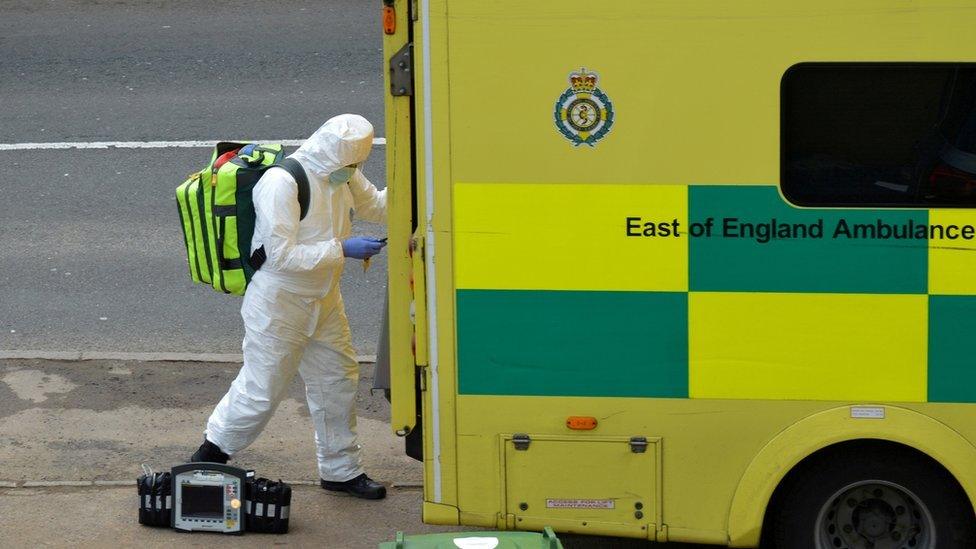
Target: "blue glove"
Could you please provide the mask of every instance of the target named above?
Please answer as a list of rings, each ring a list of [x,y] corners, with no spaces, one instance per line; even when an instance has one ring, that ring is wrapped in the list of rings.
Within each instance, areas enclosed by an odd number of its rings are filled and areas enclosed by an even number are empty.
[[[350,237],[342,242],[343,256],[358,259],[367,259],[380,252],[387,243],[383,240],[367,237]]]

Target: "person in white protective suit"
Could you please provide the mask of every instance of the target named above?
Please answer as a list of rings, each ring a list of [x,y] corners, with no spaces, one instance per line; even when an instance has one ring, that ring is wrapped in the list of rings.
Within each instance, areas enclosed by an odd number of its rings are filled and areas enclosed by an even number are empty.
[[[321,487],[370,499],[385,498],[386,487],[365,475],[357,440],[355,406],[359,371],[339,286],[345,258],[367,259],[381,250],[385,243],[377,239],[351,236],[351,208],[358,219],[386,223],[386,190],[378,191],[360,170],[372,147],[373,127],[364,117],[348,114],[329,119],[291,156],[305,168],[309,182],[309,208],[301,222],[296,181],[283,169],[268,169],[253,189],[256,222],[252,251],[264,246],[267,258],[248,285],[240,311],[246,328],[242,347],[244,362],[239,374],[208,420],[204,443],[189,460],[223,463],[253,442],[265,426],[297,373],[301,374],[314,427]]]

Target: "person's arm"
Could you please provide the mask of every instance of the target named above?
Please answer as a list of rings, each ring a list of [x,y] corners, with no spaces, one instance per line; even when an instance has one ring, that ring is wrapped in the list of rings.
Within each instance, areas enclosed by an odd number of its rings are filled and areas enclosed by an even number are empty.
[[[273,169],[267,171],[256,185],[252,193],[256,216],[267,221],[267,234],[259,235],[265,247],[268,265],[279,271],[308,271],[324,267],[338,267],[344,262],[341,241],[335,239],[309,244],[298,244],[297,239],[299,225],[300,207],[298,201],[297,185],[291,176],[283,170]]]
[[[386,205],[387,189],[379,190],[362,174],[361,170],[356,170],[349,182],[349,187],[352,192],[356,218],[377,223],[386,223]]]

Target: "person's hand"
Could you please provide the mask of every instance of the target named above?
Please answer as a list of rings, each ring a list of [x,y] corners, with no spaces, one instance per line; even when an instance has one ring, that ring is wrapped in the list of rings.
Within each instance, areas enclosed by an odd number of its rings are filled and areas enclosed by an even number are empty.
[[[379,239],[368,237],[350,237],[342,242],[343,256],[358,259],[367,259],[380,252],[387,243]]]

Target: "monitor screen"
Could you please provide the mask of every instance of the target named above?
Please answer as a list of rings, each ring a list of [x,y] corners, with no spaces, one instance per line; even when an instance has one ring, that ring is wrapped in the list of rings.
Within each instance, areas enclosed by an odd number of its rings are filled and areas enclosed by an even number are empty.
[[[224,502],[222,486],[203,486],[187,484],[182,484],[181,511],[182,517],[195,518],[222,519],[224,515]]]

